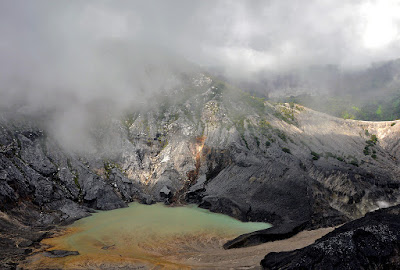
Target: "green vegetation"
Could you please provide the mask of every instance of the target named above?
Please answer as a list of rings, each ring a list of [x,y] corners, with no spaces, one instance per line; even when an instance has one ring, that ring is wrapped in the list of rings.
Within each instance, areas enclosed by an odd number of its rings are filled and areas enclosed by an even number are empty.
[[[379,105],[377,110],[376,111],[376,115],[380,117],[382,116],[382,105]]]
[[[355,158],[354,158],[348,163],[350,164],[357,167],[359,166],[358,160]]]
[[[282,151],[286,153],[291,154],[291,153],[290,149],[284,147],[283,146]]]
[[[245,125],[244,127],[245,118],[244,116],[240,116],[238,117],[233,119],[234,126],[235,126],[238,132],[242,135],[244,135],[245,131]]]
[[[279,129],[274,129],[275,134],[282,140],[285,142],[287,142],[287,137],[285,133],[281,130]]]
[[[73,177],[75,185],[79,188],[77,189],[81,189],[79,182],[79,176],[77,172],[75,171],[70,172],[75,176]]]
[[[249,146],[246,140],[244,135],[241,135],[241,137],[245,144],[246,148],[250,150]]]
[[[162,151],[168,144],[168,140],[164,135],[157,133],[156,138],[158,142],[161,147]]]
[[[352,120],[356,118],[356,117],[355,115],[348,112],[349,111],[344,111],[341,115],[342,118],[345,119],[352,119]]]
[[[163,141],[162,146],[162,150],[164,150],[168,145],[168,140],[164,140],[166,141]]]
[[[390,125],[393,126],[397,123],[395,122],[394,122]]]
[[[117,169],[122,172],[123,171],[121,166],[119,164],[108,161],[105,161],[104,164],[105,174],[106,178],[109,178],[110,174],[111,176],[112,169],[116,168]]]
[[[373,134],[374,135],[370,135],[372,136],[370,137],[372,142],[375,144],[376,144],[378,140],[377,136]]]
[[[374,153],[370,156],[375,159],[377,158],[376,154],[376,150],[374,148],[378,140],[377,136],[374,134],[370,134],[366,132],[366,135],[370,135],[370,139],[366,141],[366,146],[364,148],[363,152],[366,156],[371,154],[370,149],[371,147],[372,149],[372,153]]]
[[[267,133],[272,127],[270,123],[264,119],[261,119],[258,123],[258,127],[264,132],[262,133]]]
[[[239,133],[241,138],[245,144],[246,148],[249,149],[250,149],[247,142],[245,138],[245,124],[244,126],[245,120],[246,120],[244,116],[240,115],[242,116],[239,116],[233,120],[234,125]]]
[[[320,158],[320,154],[317,153],[313,151],[311,153],[312,157],[313,155],[312,159],[314,160],[318,160]]]
[[[278,100],[281,102],[293,102],[315,110],[346,119],[354,119],[376,121],[388,121],[400,119],[400,90],[394,91],[388,91],[385,95],[366,97],[361,98],[358,94],[351,95],[345,94],[332,96],[326,95],[313,96],[305,94],[294,97],[294,96],[285,98]]]
[[[359,162],[357,158],[355,156],[351,155],[350,154],[347,158],[351,161],[347,162],[352,165],[357,167],[359,166]]]
[[[273,115],[279,119],[284,121],[290,124],[292,124],[297,125],[296,120],[294,116],[294,106],[290,106],[290,108],[287,108],[285,105],[281,104],[274,109]],[[288,103],[291,104],[293,103]]]
[[[336,155],[332,154],[334,153],[329,152],[325,152],[324,157],[327,158],[331,157],[332,158],[336,158]]]
[[[376,144],[378,141],[378,139],[376,135],[372,134],[370,137],[370,138],[371,139],[366,141],[367,146],[371,147],[376,145]]]
[[[325,152],[324,155],[325,158],[332,158],[336,159],[341,162],[347,162],[344,160],[346,159],[340,156],[338,156],[330,152]]]
[[[243,101],[249,106],[254,109],[260,115],[264,115],[265,111],[265,103],[264,105],[265,99],[263,98],[261,98],[253,96],[246,92],[242,92],[241,95],[241,100]]]

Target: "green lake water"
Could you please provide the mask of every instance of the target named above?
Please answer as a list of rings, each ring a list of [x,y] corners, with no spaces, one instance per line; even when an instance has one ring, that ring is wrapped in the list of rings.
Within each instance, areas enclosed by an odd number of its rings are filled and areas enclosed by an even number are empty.
[[[211,212],[193,205],[174,207],[169,207],[162,204],[145,205],[137,203],[131,203],[129,207],[108,211],[101,211],[78,221],[67,227],[67,233],[57,237],[48,239],[44,242],[56,249],[77,250],[82,255],[76,256],[70,256],[58,261],[62,263],[77,260],[100,260],[105,259],[112,261],[119,259],[135,259],[148,262],[161,261],[163,257],[178,253],[195,251],[208,245],[220,245],[226,240],[248,232],[269,228],[271,224],[251,222],[242,222],[228,216]]]

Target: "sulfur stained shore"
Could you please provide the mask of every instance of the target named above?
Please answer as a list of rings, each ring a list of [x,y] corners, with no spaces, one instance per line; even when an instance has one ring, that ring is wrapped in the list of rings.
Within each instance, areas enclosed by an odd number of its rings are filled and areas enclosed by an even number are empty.
[[[90,217],[82,219],[69,226],[58,235],[40,242],[45,249],[39,250],[19,266],[23,269],[111,269],[115,267],[121,267],[129,269],[144,269],[158,267],[169,269],[189,269],[197,266],[202,267],[202,256],[214,251],[223,252],[222,245],[227,241],[241,234],[253,231],[265,229],[272,226],[268,223],[242,222],[225,215],[212,213],[207,210],[193,206],[177,207],[167,207],[161,204],[157,204],[149,206],[136,203],[132,203],[129,207],[110,211],[99,212]],[[78,251],[79,255],[68,256],[59,258],[48,257],[44,251],[47,247],[47,251],[58,250]]]
[[[273,252],[290,251],[296,249],[302,248],[311,244],[317,239],[332,231],[334,228],[324,228],[311,231],[303,231],[289,239],[271,242],[251,247],[226,250],[221,247],[226,239],[218,236],[202,235],[170,239],[168,243],[161,241],[158,247],[148,245],[142,247],[142,255],[148,255],[142,259],[137,259],[127,256],[127,252],[123,252],[115,247],[109,247],[101,254],[70,256],[63,258],[48,258],[39,253],[29,258],[24,264],[20,265],[21,269],[261,269],[260,262],[268,252]],[[47,239],[42,243],[51,244],[55,244],[54,239]],[[53,250],[61,246],[53,246]]]

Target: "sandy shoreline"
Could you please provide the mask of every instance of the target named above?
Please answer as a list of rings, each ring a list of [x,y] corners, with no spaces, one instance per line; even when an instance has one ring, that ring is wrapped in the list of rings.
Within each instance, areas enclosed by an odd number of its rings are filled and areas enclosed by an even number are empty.
[[[311,244],[316,240],[335,229],[331,227],[308,231],[304,231],[288,239],[266,243],[256,246],[236,249],[224,250],[221,245],[228,239],[208,239],[202,238],[196,239],[177,239],[171,243],[163,245],[155,249],[160,256],[160,261],[155,264],[152,262],[142,262],[123,258],[106,258],[78,256],[69,256],[67,260],[52,259],[44,258],[41,254],[37,254],[27,259],[24,263],[20,265],[21,269],[43,269],[44,266],[51,267],[56,267],[62,269],[261,269],[260,262],[268,252],[273,252],[288,251],[301,248]]]
[[[190,266],[196,269],[261,269],[260,262],[268,252],[273,252],[288,251],[305,247],[313,243],[318,239],[335,229],[333,226],[329,228],[325,228],[309,231],[303,231],[296,235],[288,239],[277,241],[267,243],[251,247],[235,249],[225,250],[221,247],[212,249],[205,249],[201,252],[194,254],[188,258],[187,255],[177,256],[172,256],[168,259],[172,261],[176,261]]]

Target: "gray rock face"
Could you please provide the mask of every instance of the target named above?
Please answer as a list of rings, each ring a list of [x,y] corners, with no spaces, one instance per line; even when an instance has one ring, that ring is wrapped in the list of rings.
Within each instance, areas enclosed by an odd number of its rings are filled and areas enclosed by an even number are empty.
[[[166,186],[164,186],[160,191],[160,197],[166,199],[170,198],[172,195],[172,193],[170,189]]]
[[[57,169],[56,167],[43,152],[43,148],[40,144],[40,137],[41,135],[39,131],[37,134],[38,137],[33,140],[33,141],[21,134],[18,134],[17,139],[21,146],[20,146],[23,151],[21,151],[21,159],[33,169],[37,172],[44,176],[50,176],[56,173]],[[32,136],[35,133],[31,133]]]

